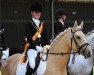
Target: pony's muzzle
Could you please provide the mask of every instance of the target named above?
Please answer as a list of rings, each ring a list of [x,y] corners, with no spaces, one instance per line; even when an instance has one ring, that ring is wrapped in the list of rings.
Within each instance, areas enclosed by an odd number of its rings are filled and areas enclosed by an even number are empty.
[[[89,45],[87,46],[82,48],[81,53],[85,58],[90,58],[92,55],[92,50],[90,46]]]
[[[85,59],[86,58],[90,58],[92,55],[92,50],[86,50],[84,54]]]

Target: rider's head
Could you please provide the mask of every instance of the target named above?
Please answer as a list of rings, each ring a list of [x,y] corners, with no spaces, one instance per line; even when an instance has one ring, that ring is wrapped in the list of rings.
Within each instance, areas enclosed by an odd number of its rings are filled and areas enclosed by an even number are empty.
[[[40,18],[42,10],[42,6],[38,3],[36,3],[32,5],[30,11],[33,18],[38,19]]]
[[[56,10],[55,20],[56,18],[56,20],[61,19],[63,19],[65,21],[66,20],[67,12],[64,10],[66,9],[60,8]]]

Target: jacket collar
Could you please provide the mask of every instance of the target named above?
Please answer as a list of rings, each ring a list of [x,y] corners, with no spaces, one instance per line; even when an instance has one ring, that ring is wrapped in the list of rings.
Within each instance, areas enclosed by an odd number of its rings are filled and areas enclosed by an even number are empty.
[[[32,23],[32,27],[33,25],[38,31],[39,28],[34,22],[31,18],[30,23]]]
[[[63,28],[65,28],[65,25],[63,23],[58,20],[58,21]]]
[[[61,19],[57,20],[59,21],[63,24],[61,25],[64,25],[64,21]]]

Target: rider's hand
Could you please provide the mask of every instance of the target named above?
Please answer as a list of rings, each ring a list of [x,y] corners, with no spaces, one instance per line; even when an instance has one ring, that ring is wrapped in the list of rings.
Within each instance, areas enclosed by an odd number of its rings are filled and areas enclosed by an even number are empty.
[[[36,48],[38,52],[42,52],[43,50],[44,49],[40,46],[36,46]]]

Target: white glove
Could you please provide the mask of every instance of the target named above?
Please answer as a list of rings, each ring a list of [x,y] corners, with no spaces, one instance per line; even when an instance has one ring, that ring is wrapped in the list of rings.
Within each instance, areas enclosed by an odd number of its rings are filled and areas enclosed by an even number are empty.
[[[50,45],[46,45],[43,47],[49,49],[50,47]]]
[[[43,48],[43,52],[46,53],[47,51],[48,48],[49,50],[50,46],[49,45],[45,45]]]
[[[36,46],[36,48],[38,52],[42,52],[43,50],[44,49],[40,46]]]

